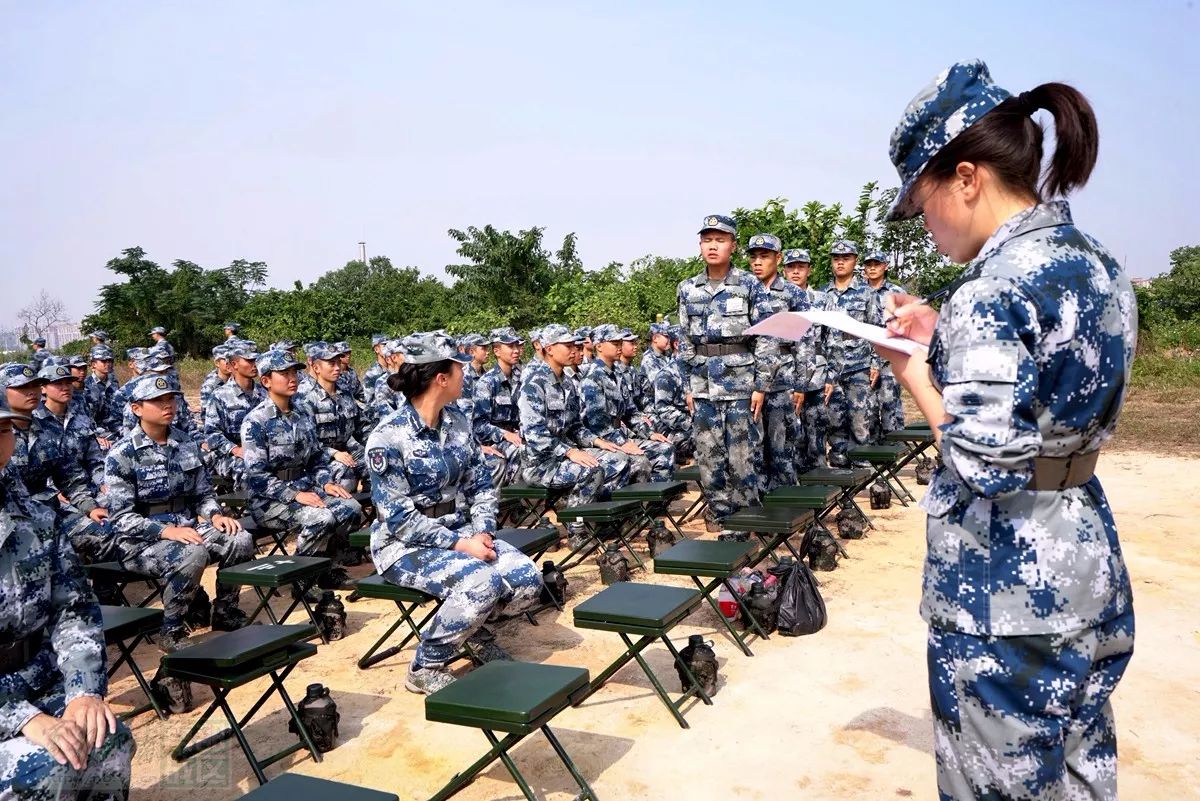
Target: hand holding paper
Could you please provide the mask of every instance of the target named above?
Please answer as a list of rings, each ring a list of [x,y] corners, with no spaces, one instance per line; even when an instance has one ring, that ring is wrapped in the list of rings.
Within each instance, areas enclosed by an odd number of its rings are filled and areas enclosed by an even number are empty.
[[[771,336],[799,341],[813,324],[825,326],[847,333],[883,347],[909,354],[926,350],[924,345],[909,339],[891,335],[885,328],[861,322],[840,311],[813,310],[802,312],[779,312],[749,328],[746,334]]]

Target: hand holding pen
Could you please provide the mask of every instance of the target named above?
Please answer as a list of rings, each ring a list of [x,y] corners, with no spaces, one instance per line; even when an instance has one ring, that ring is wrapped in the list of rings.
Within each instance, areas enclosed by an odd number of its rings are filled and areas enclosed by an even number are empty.
[[[930,307],[930,303],[941,299],[949,294],[951,287],[946,287],[924,298],[900,293],[887,294],[884,299],[885,316],[884,321],[885,326],[892,335],[905,337],[928,347],[940,312]]]

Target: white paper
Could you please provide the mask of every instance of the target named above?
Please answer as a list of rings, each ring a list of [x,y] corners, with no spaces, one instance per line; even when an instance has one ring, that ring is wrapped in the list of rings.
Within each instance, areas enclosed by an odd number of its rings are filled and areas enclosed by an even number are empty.
[[[814,310],[803,312],[779,312],[747,329],[746,334],[773,336],[797,341],[801,340],[813,324],[829,327],[893,350],[897,350],[911,355],[918,351],[926,351],[925,346],[910,339],[892,335],[885,328],[861,322],[841,311]]]

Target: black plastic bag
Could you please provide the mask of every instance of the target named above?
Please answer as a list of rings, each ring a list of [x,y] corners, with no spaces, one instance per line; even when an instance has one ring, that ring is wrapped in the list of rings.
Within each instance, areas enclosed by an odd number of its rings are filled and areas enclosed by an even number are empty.
[[[795,562],[784,580],[779,592],[779,604],[777,622],[777,629],[780,634],[786,636],[800,636],[819,632],[827,623],[827,611],[815,578],[809,567],[802,562]]]

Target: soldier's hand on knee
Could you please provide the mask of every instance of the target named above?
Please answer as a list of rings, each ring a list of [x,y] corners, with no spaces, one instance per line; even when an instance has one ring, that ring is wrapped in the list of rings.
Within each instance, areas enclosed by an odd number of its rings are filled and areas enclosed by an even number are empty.
[[[653,441],[660,442],[666,444],[670,444],[670,440],[665,435],[655,432],[650,435],[650,439]]]
[[[454,546],[454,550],[477,558],[483,561],[491,562],[496,560],[496,554],[492,547],[484,542],[477,534],[476,536],[460,538]]]
[[[617,448],[619,451],[626,454],[636,456],[640,456],[644,455],[644,451],[633,442],[627,442]]]
[[[760,419],[763,405],[765,401],[765,393],[760,391],[756,391],[752,393],[750,401],[750,410],[752,415],[752,419],[756,422]]]
[[[349,467],[355,467],[356,462],[352,455],[346,452],[337,451],[333,458],[340,463]]]
[[[592,447],[608,452],[616,452],[621,449],[614,443],[601,438],[597,438],[592,442]]]
[[[326,507],[324,501],[316,492],[298,492],[295,497],[295,501],[305,506],[320,508]]]
[[[352,497],[351,493],[339,484],[333,483],[326,483],[323,488],[327,495],[330,495],[337,498],[347,499],[351,499]]]
[[[83,770],[87,765],[89,749],[83,733],[74,722],[57,718],[47,714],[39,714],[26,723],[21,733],[31,741],[47,750],[59,765],[69,765],[76,770]]]
[[[160,536],[164,539],[189,544],[203,545],[203,539],[199,533],[193,528],[180,526],[167,526],[162,532]]]
[[[503,434],[503,438],[510,443],[518,447],[523,445],[523,440],[518,433],[505,431]]]
[[[480,532],[473,536],[478,538],[490,548],[494,550],[495,549],[493,532]]]
[[[481,453],[486,456],[490,456],[496,458],[504,458],[503,454],[497,449],[488,445],[481,445]]]
[[[598,467],[600,463],[595,457],[583,450],[579,449],[570,449],[566,454],[567,459],[572,462],[586,468],[591,468]]]
[[[117,724],[116,717],[107,703],[101,699],[93,696],[81,696],[67,704],[64,713],[64,719],[72,722],[83,731],[86,743],[94,749],[100,748],[108,734],[116,732]]]
[[[239,520],[235,518],[218,514],[211,517],[210,522],[217,530],[227,534],[237,532],[243,529]]]
[[[88,513],[88,517],[95,522],[100,523],[104,522],[109,516],[107,509],[101,508],[97,508]]]

